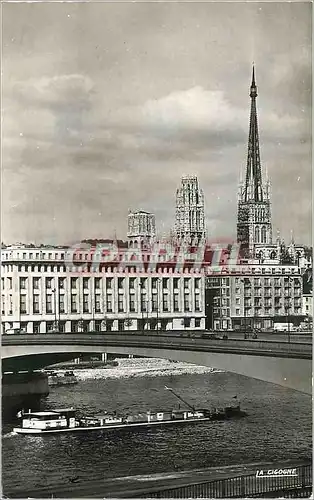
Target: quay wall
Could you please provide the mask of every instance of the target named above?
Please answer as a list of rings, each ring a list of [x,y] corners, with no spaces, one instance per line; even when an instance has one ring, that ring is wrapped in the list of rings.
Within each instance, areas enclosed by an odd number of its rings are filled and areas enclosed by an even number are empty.
[[[2,375],[2,412],[5,414],[14,412],[29,405],[35,409],[41,398],[47,396],[49,393],[48,378],[47,374],[36,372],[30,372],[26,373],[6,373]]]

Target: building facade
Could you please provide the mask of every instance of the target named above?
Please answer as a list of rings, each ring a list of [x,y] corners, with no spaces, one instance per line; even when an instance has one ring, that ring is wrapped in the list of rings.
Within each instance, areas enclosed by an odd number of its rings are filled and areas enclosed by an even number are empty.
[[[240,329],[251,328],[268,330],[273,328],[276,323],[285,323],[289,322],[296,326],[300,325],[304,318],[302,303],[302,272],[298,266],[262,265],[239,265],[232,270],[227,268],[223,276],[208,275],[206,279],[205,303],[206,319],[206,328],[215,330],[226,329]]]
[[[179,240],[184,240],[190,243],[199,241],[206,238],[204,203],[204,195],[199,185],[197,176],[183,176],[181,180],[181,185],[176,194],[175,234],[175,237]]]
[[[196,271],[175,272],[171,269],[159,267],[157,271],[137,271],[133,268],[117,264],[105,263],[101,266],[90,265],[92,257],[88,251],[76,250],[75,257],[65,248],[24,248],[4,248],[2,252],[2,333],[12,328],[21,328],[30,333],[45,333],[51,331],[77,332],[82,331],[112,331],[145,329],[152,330],[164,330],[205,329],[205,315],[204,306],[205,286],[204,274]]]

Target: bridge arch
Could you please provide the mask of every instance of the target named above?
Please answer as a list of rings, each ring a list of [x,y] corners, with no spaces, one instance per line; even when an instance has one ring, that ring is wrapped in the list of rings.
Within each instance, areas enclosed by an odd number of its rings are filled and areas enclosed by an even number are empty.
[[[273,356],[249,352],[238,353],[230,351],[205,351],[190,347],[186,349],[175,345],[148,346],[123,345],[123,340],[119,345],[104,341],[99,343],[83,341],[75,345],[67,343],[51,343],[47,345],[40,344],[2,345],[2,371],[14,371],[18,366],[20,370],[31,368],[38,369],[64,359],[72,359],[82,353],[102,353],[131,354],[139,356],[169,359],[186,362],[198,365],[211,367],[276,384],[306,393],[311,395],[311,377],[312,363],[310,359],[277,354]]]

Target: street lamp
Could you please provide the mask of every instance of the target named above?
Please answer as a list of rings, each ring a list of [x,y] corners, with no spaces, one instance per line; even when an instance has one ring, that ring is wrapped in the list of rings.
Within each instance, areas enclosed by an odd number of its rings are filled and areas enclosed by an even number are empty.
[[[161,278],[157,278],[157,315],[156,313],[157,321],[157,333],[159,330],[159,285],[161,281]]]
[[[290,295],[289,297],[290,291],[290,287],[288,287],[288,294],[287,301],[288,299],[288,304],[286,308],[286,312],[288,328],[287,333],[288,339],[288,343],[290,343],[290,323],[289,319],[290,303]],[[294,278],[290,277],[288,279],[288,283],[292,283],[293,279]]]
[[[244,284],[243,291],[243,299],[244,317],[244,337],[247,338],[247,312],[245,302],[245,286],[247,278],[242,278],[240,281]]]
[[[143,290],[144,288],[144,282],[143,284],[141,277],[140,280],[139,284],[140,292],[140,305],[142,320],[142,328],[144,332],[144,306],[143,308],[144,302]]]
[[[52,288],[52,292],[54,295],[54,313],[55,317],[54,326],[54,331],[57,331],[58,329],[57,311],[57,299],[56,292],[57,292],[56,288]]]

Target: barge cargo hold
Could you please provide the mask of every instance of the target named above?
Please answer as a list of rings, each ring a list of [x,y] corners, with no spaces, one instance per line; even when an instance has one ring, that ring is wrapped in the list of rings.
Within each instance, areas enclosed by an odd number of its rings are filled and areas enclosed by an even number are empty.
[[[179,409],[167,411],[161,411],[153,412],[149,411],[134,415],[119,415],[106,413],[103,415],[78,419],[75,416],[76,411],[72,408],[38,412],[19,412],[18,417],[22,419],[20,427],[14,427],[13,432],[20,434],[45,434],[71,432],[83,432],[115,429],[162,426],[167,425],[189,424],[204,423],[217,420],[225,420],[235,417],[245,416],[246,414],[240,410],[240,406],[236,406],[213,411],[201,409],[195,410],[183,410]]]

